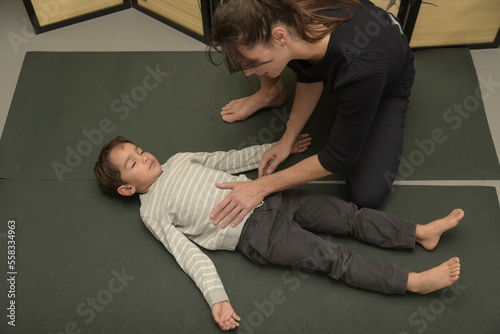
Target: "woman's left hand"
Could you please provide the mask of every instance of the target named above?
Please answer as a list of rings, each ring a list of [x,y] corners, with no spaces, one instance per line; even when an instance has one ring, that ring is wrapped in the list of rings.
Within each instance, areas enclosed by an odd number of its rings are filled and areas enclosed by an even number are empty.
[[[214,219],[213,224],[217,225],[221,228],[226,228],[230,223],[232,227],[236,227],[244,218],[249,212],[261,203],[265,196],[262,192],[257,180],[253,181],[243,182],[229,182],[216,184],[216,187],[223,189],[232,189],[231,193],[211,211],[210,218]]]
[[[211,211],[210,218],[214,219],[213,224],[225,229],[230,223],[232,227],[236,227],[250,211],[260,204],[266,195],[261,184],[263,180],[259,179],[254,181],[242,182],[229,182],[216,184],[216,187],[223,189],[232,189],[231,193]],[[294,154],[306,151],[311,144],[312,140],[309,134],[301,134],[296,139],[288,152]],[[273,156],[273,148],[278,151],[280,149],[277,144],[266,151],[264,155]],[[272,163],[273,165],[276,161],[275,159]],[[259,166],[259,174],[261,173]]]

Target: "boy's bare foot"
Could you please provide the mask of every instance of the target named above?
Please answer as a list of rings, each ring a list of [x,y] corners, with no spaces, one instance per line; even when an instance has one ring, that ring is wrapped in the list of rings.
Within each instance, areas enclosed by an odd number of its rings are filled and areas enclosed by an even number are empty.
[[[221,115],[223,120],[230,123],[247,119],[250,116],[260,109],[268,107],[278,107],[285,104],[287,95],[286,88],[280,80],[275,86],[269,89],[262,89],[250,96],[231,101],[227,105],[222,108]]]
[[[434,268],[420,273],[410,273],[408,281],[407,290],[415,293],[426,294],[450,286],[459,279],[460,271],[460,263],[458,257],[454,257]]]
[[[438,245],[441,235],[446,231],[452,228],[456,227],[459,222],[464,216],[464,211],[460,209],[454,209],[448,216],[434,221],[425,225],[417,225],[416,234],[416,240],[424,249],[428,250],[432,250]]]

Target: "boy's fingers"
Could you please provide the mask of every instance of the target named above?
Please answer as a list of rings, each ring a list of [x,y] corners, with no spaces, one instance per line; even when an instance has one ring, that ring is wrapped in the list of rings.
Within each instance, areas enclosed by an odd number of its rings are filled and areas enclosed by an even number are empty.
[[[312,142],[312,138],[309,138],[301,140],[299,144],[300,144],[301,148],[302,146],[306,146],[306,147],[311,145]]]

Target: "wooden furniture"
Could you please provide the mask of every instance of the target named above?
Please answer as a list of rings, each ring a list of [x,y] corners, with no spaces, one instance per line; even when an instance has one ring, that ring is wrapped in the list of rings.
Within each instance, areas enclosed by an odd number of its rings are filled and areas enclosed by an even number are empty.
[[[23,0],[25,6],[36,34],[59,28],[100,16],[105,15],[131,7],[129,0]]]
[[[452,46],[468,46],[472,48],[499,47],[500,43],[499,29],[500,25],[500,0],[429,0],[425,3],[420,0],[415,0],[413,4],[409,9],[406,23],[405,32],[410,39],[410,46],[414,48]]]
[[[411,48],[453,46],[468,46],[472,48],[497,47],[500,45],[499,29],[500,25],[500,0],[371,0],[378,6],[390,12],[400,20],[405,33],[409,38]],[[132,7],[179,30],[200,41],[207,43],[212,21],[212,15],[220,0],[23,0],[36,33],[42,32],[110,13]]]
[[[219,1],[201,0],[132,0],[132,6],[136,9],[165,23],[203,42],[207,42],[210,27],[212,15],[215,5]]]

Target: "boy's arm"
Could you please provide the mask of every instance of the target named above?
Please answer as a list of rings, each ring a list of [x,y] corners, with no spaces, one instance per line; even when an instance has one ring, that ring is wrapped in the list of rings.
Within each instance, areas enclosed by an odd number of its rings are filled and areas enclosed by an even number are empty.
[[[273,146],[275,144],[265,144],[252,146],[239,150],[232,150],[227,152],[221,151],[209,153],[194,153],[196,159],[203,165],[207,167],[228,172],[228,173],[233,174],[244,172],[256,169],[259,165],[261,163],[264,152]],[[292,145],[291,154],[301,153],[307,150],[311,143],[311,137],[307,134],[300,134],[295,140]]]
[[[260,163],[264,152],[272,146],[272,144],[264,144],[252,146],[239,150],[222,151],[212,152],[205,152],[193,153],[193,158],[197,160],[202,165],[206,167],[228,172],[230,174],[240,173],[256,169]]]
[[[169,231],[165,235],[173,234],[172,243],[172,247],[170,242],[163,242],[165,246],[174,257],[183,270],[187,273],[199,288],[211,309],[214,320],[223,331],[231,330],[238,326],[240,318],[235,312],[232,307],[219,276],[213,263],[203,252],[184,235],[172,225],[168,223]]]
[[[162,242],[166,249],[172,254],[183,271],[190,276],[202,293],[205,299],[211,308],[215,304],[220,302],[229,300],[214,264],[203,252],[171,223],[161,223],[157,220],[149,220],[143,217],[145,224],[157,239]]]
[[[224,302],[217,303],[212,306],[212,314],[215,321],[219,326],[223,330],[230,330],[235,328],[239,326],[239,322],[241,319],[234,311],[231,305],[228,301],[222,301]]]

